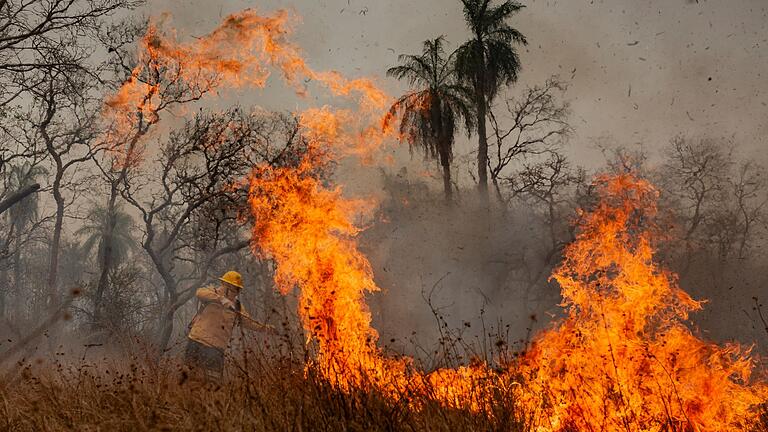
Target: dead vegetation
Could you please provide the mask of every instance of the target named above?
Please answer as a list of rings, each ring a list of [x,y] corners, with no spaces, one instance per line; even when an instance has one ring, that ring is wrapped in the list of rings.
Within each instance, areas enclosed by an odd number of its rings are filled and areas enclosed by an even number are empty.
[[[517,402],[514,387],[508,389],[477,383],[472,391],[490,402],[478,412],[447,407],[428,383],[419,381],[420,392],[414,391],[403,394],[396,400],[377,391],[373,385],[342,391],[330,384],[313,362],[311,348],[302,343],[301,330],[285,328],[282,337],[236,340],[234,350],[228,355],[225,376],[221,381],[207,380],[179,363],[180,354],[172,352],[158,363],[148,346],[134,339],[128,349],[124,340],[119,347],[85,346],[81,353],[57,353],[52,360],[20,361],[5,367],[0,382],[0,431],[210,431],[214,430],[287,431],[492,431],[525,432],[536,430],[530,421],[541,412],[526,412]],[[474,347],[462,340],[460,334],[446,333],[440,345],[450,345],[454,349],[439,353],[427,362],[431,364],[453,364],[463,357],[480,355]],[[516,353],[501,334],[489,329],[489,343],[499,342],[491,357],[508,359],[506,367],[514,368]],[[768,407],[767,403],[760,424],[744,432],[768,432]],[[660,424],[658,431],[689,432],[686,427]]]
[[[334,431],[356,431],[427,430],[438,431],[476,430],[525,431],[524,423],[517,420],[514,398],[497,393],[493,413],[474,414],[467,411],[445,408],[427,396],[404,398],[395,402],[372,390],[337,391],[317,374],[314,368],[285,358],[251,355],[230,360],[226,379],[219,383],[205,382],[171,361],[154,366],[137,358],[124,362],[95,361],[66,365],[60,361],[49,367],[26,365],[0,392],[0,429],[14,431],[108,430],[113,431],[164,430]]]
[[[67,366],[60,362],[50,368],[28,365],[0,391],[0,428],[9,431],[94,431],[98,430],[121,431],[157,430],[202,431],[220,430],[287,431],[530,431],[525,422],[533,413],[523,413],[516,407],[513,394],[494,393],[491,412],[476,413],[448,408],[427,396],[414,396],[393,401],[372,390],[337,391],[317,374],[314,369],[284,358],[251,356],[246,370],[243,358],[229,362],[227,379],[219,383],[205,382],[188,373],[182,366],[169,362],[158,365],[150,365],[137,358],[124,362],[88,362]],[[761,425],[749,432],[768,432],[768,411]],[[660,430],[685,431],[674,427]]]

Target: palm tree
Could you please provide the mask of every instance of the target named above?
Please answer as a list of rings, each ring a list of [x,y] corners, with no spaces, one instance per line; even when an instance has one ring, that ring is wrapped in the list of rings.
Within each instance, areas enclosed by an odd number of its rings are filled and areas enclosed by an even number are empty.
[[[22,248],[21,246],[22,238],[28,226],[38,218],[39,214],[39,194],[31,194],[8,209],[7,214],[12,231],[15,244],[13,259],[14,277],[14,284],[17,290],[21,289],[23,283],[22,279],[24,274],[22,271]],[[11,190],[22,190],[36,183],[38,178],[49,172],[43,167],[26,162],[22,164],[12,166],[9,172],[9,185]]]
[[[78,237],[84,237],[83,249],[87,254],[91,254],[95,248],[98,257],[100,257],[106,247],[105,241],[106,241],[105,233],[109,219],[108,209],[103,206],[99,205],[94,205],[90,210],[86,218],[84,224],[74,233]],[[131,234],[133,226],[133,218],[118,205],[114,211],[115,224],[113,234],[111,238],[114,261],[113,266],[125,260],[128,256],[130,252],[136,249],[136,243]]]
[[[513,45],[517,43],[527,45],[526,37],[508,24],[507,20],[525,6],[511,0],[506,0],[498,5],[491,4],[492,0],[462,0],[465,19],[473,37],[457,49],[456,63],[458,76],[473,89],[477,116],[478,150],[478,177],[480,192],[487,198],[488,182],[488,150],[486,128],[487,112],[502,85],[508,85],[516,81],[521,67],[519,57]]]
[[[450,166],[452,161],[454,138],[458,123],[463,119],[466,130],[470,131],[473,125],[472,96],[471,90],[456,80],[454,54],[446,58],[443,46],[445,38],[441,36],[433,40],[428,40],[423,43],[422,55],[399,55],[400,65],[389,69],[387,75],[401,80],[406,78],[413,90],[399,98],[391,107],[390,113],[393,118],[400,116],[400,134],[407,138],[412,148],[420,147],[428,157],[438,160],[442,168],[445,197],[447,201],[451,201],[452,189]]]
[[[8,216],[16,234],[21,234],[31,221],[32,222],[38,215],[39,208],[39,195],[33,194],[24,199],[19,201],[8,209]],[[36,183],[36,179],[47,173],[46,169],[40,166],[31,164],[27,162],[20,165],[16,165],[12,166],[9,172],[9,190],[22,190]]]
[[[76,236],[85,238],[83,245],[83,251],[89,256],[95,249],[97,257],[100,263],[104,254],[109,250],[112,257],[108,271],[113,270],[121,262],[127,259],[130,253],[138,248],[131,234],[134,220],[118,203],[111,212],[107,206],[95,205],[91,208],[84,224],[75,232]],[[93,313],[94,321],[98,323],[101,317],[101,309],[105,286],[99,283],[94,298]]]

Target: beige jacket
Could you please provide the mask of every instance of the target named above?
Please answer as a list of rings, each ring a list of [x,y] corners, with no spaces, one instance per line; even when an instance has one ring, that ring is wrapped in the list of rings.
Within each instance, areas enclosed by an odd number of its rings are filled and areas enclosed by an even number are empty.
[[[192,322],[188,337],[193,340],[207,346],[223,350],[227,347],[233,331],[238,313],[222,305],[222,298],[228,298],[233,304],[236,299],[236,293],[232,289],[229,296],[224,295],[224,288],[218,287],[208,287],[197,290],[196,297],[201,303],[199,311]],[[269,327],[254,320],[245,310],[241,308],[239,322],[246,328],[253,330],[264,330]]]

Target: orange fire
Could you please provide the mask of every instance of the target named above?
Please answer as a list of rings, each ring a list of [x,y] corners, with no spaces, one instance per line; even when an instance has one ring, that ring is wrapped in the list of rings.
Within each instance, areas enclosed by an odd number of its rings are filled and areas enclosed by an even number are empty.
[[[203,93],[225,86],[264,86],[272,68],[278,69],[289,86],[299,94],[306,94],[305,82],[317,81],[333,95],[357,100],[357,109],[318,107],[299,113],[302,131],[309,142],[308,151],[297,167],[255,166],[248,180],[250,210],[254,218],[253,251],[276,262],[275,283],[283,293],[299,288],[299,315],[316,354],[314,361],[328,380],[342,389],[374,386],[393,399],[406,394],[425,394],[449,406],[474,410],[484,409],[490,402],[483,390],[492,386],[514,388],[522,410],[533,415],[531,428],[540,432],[580,430],[621,431],[744,431],[756,418],[755,406],[768,399],[768,386],[752,378],[753,364],[748,351],[736,345],[720,347],[697,338],[684,324],[689,314],[702,306],[677,287],[675,276],[653,263],[653,239],[649,225],[655,213],[656,190],[647,182],[629,175],[598,178],[599,205],[584,213],[577,238],[565,251],[565,260],[552,276],[561,286],[567,318],[535,338],[532,348],[521,360],[500,373],[479,362],[457,369],[444,369],[427,373],[418,370],[411,359],[386,357],[377,346],[378,339],[364,296],[377,291],[369,261],[358,250],[355,238],[361,229],[351,221],[373,209],[371,201],[344,199],[341,188],[330,188],[316,175],[320,170],[351,154],[367,162],[386,140],[395,137],[393,114],[387,112],[391,99],[369,79],[350,80],[335,72],[315,72],[305,63],[298,49],[287,40],[293,20],[285,11],[264,18],[250,9],[227,17],[218,30],[187,44],[161,33],[159,24],[152,24],[142,44],[139,63],[129,79],[106,106],[108,117],[129,128],[146,119],[157,121],[157,110],[168,102],[163,82],[183,83]]]
[[[278,263],[275,279],[280,290],[285,293],[297,286],[301,289],[299,313],[309,337],[318,344],[317,360],[327,377],[343,388],[355,385],[362,385],[369,380],[382,381],[396,369],[400,374],[406,364],[387,360],[376,349],[377,333],[370,325],[371,316],[364,299],[365,293],[379,291],[373,280],[369,263],[357,249],[353,238],[360,230],[349,221],[363,208],[370,207],[367,203],[342,199],[340,190],[327,190],[311,174],[317,167],[307,158],[298,169],[259,167],[253,173],[250,184],[250,205],[255,218],[254,237],[259,249]]]
[[[152,22],[141,42],[137,65],[121,88],[106,104],[105,117],[113,123],[110,140],[119,144],[136,129],[159,121],[158,111],[177,102],[180,89],[185,89],[189,98],[199,98],[222,89],[243,86],[264,87],[273,69],[279,70],[285,82],[301,97],[307,93],[305,83],[316,81],[333,95],[356,101],[354,109],[325,107],[311,108],[297,114],[304,133],[309,142],[309,150],[297,169],[275,169],[267,166],[255,167],[251,179],[251,206],[257,221],[254,231],[261,251],[281,263],[277,273],[277,284],[285,292],[297,284],[303,288],[300,315],[310,335],[320,345],[318,354],[329,377],[336,372],[341,378],[335,381],[341,385],[362,384],[363,379],[382,379],[396,369],[405,370],[406,362],[386,360],[376,349],[377,333],[370,327],[370,315],[364,303],[364,292],[377,290],[367,261],[356,249],[352,236],[359,231],[349,220],[372,205],[363,201],[344,201],[337,190],[328,190],[313,175],[318,169],[342,157],[357,156],[368,163],[393,130],[388,113],[390,98],[369,79],[348,79],[333,71],[318,72],[309,67],[296,47],[287,40],[294,21],[286,11],[279,11],[270,16],[262,16],[250,9],[229,16],[214,32],[189,42],[179,42],[168,31],[161,31],[162,22]]]
[[[564,261],[552,276],[560,285],[568,316],[557,327],[538,336],[519,370],[525,379],[524,403],[540,415],[537,422],[541,431],[582,430],[638,430],[733,431],[746,430],[756,418],[756,407],[768,399],[768,388],[765,383],[752,383],[753,362],[749,357],[749,350],[734,344],[721,347],[698,338],[683,324],[690,312],[700,309],[701,305],[677,286],[676,275],[655,265],[651,224],[656,211],[657,192],[648,182],[629,175],[597,178],[599,202],[595,209],[585,214],[576,240],[566,248]]]
[[[359,111],[369,114],[385,110],[390,98],[369,79],[348,80],[335,71],[318,72],[309,67],[301,56],[298,48],[287,40],[295,20],[288,12],[281,10],[270,16],[262,16],[250,8],[227,17],[219,27],[209,34],[188,42],[178,42],[172,32],[163,30],[164,20],[151,22],[145,35],[140,42],[136,64],[127,79],[114,95],[105,102],[104,116],[111,126],[105,140],[107,148],[117,155],[118,161],[136,163],[143,151],[135,142],[125,143],[138,129],[145,128],[159,121],[159,111],[182,102],[199,99],[222,88],[234,88],[244,86],[263,88],[271,73],[270,67],[278,69],[287,83],[300,95],[306,95],[306,83],[317,81],[335,96],[358,97]],[[383,115],[376,123],[343,141],[359,155],[370,155],[372,149],[381,146],[383,131],[391,130]],[[335,114],[340,118],[358,118],[347,110],[338,110]]]
[[[700,305],[676,286],[675,276],[654,264],[651,230],[647,226],[654,216],[656,192],[649,183],[629,175],[598,178],[600,202],[593,211],[585,213],[578,237],[565,251],[565,261],[552,276],[560,283],[568,316],[553,329],[538,335],[529,354],[500,374],[479,363],[455,370],[443,369],[426,374],[414,369],[410,360],[385,358],[376,346],[377,332],[370,327],[371,318],[363,296],[378,289],[373,281],[369,262],[357,251],[354,239],[359,230],[349,221],[359,210],[358,202],[342,199],[339,190],[326,190],[308,174],[315,166],[306,163],[299,170],[258,168],[251,181],[251,204],[257,223],[254,232],[259,248],[278,262],[276,281],[283,292],[297,286],[301,289],[300,314],[310,337],[319,344],[317,360],[330,380],[342,387],[373,385],[393,397],[409,392],[424,392],[447,405],[477,410],[489,403],[481,386],[516,385],[521,410],[537,414],[530,420],[536,431],[598,430],[611,431],[642,430],[743,431],[757,419],[756,407],[768,399],[768,385],[753,382],[750,352],[734,344],[722,347],[700,340],[683,324],[690,312],[699,309]]]
[[[334,159],[351,154],[365,154],[380,145],[385,136],[376,131],[376,125],[390,126],[395,120],[386,114],[369,116],[358,135],[349,129],[360,121],[360,115],[325,108],[306,111],[301,122],[312,145],[298,169],[257,167],[250,179],[250,205],[256,221],[253,233],[257,251],[277,261],[276,283],[282,292],[300,288],[299,313],[310,340],[318,345],[316,361],[328,379],[342,388],[373,385],[394,399],[409,393],[426,393],[447,405],[477,410],[489,404],[482,386],[516,386],[521,410],[538,414],[529,420],[537,431],[594,430],[615,431],[644,430],[741,431],[757,418],[756,406],[768,399],[768,389],[764,383],[753,383],[750,353],[735,344],[722,348],[696,338],[683,323],[700,305],[677,287],[675,276],[654,264],[651,232],[646,225],[654,217],[656,192],[647,182],[628,175],[598,179],[601,201],[595,210],[585,213],[578,237],[565,251],[565,260],[552,277],[561,285],[568,317],[551,330],[538,335],[530,352],[517,364],[498,374],[480,362],[457,370],[443,369],[426,374],[415,369],[411,360],[386,358],[379,349],[364,295],[379,290],[373,280],[370,264],[357,248],[355,237],[361,230],[351,222],[369,203],[342,198],[341,189],[328,189],[311,174]],[[381,92],[366,86],[367,99],[361,103],[361,112],[370,113],[387,106]],[[334,94],[346,94],[331,84]],[[348,82],[336,74],[337,82]]]

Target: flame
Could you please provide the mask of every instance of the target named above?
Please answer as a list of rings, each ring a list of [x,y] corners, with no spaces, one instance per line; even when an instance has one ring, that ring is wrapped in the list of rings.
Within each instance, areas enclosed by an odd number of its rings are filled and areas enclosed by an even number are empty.
[[[339,189],[327,189],[314,175],[325,166],[345,156],[356,156],[368,162],[392,133],[391,116],[386,112],[392,99],[368,78],[348,79],[334,71],[316,71],[308,66],[297,47],[288,41],[295,19],[284,9],[264,17],[250,8],[229,16],[213,32],[189,42],[180,42],[165,27],[165,20],[152,21],[140,42],[136,65],[124,83],[105,104],[103,116],[112,125],[105,139],[118,167],[139,163],[144,150],[138,141],[148,127],[158,122],[160,109],[224,89],[246,86],[264,88],[273,68],[279,70],[284,81],[300,96],[307,96],[306,84],[315,80],[335,96],[356,101],[355,109],[340,109],[327,106],[309,109],[297,114],[310,147],[297,168],[254,167],[250,182],[252,210],[257,217],[254,232],[261,250],[282,264],[276,274],[277,285],[285,292],[295,284],[302,285],[303,291],[300,314],[309,334],[320,346],[319,355],[330,378],[332,371],[340,374],[339,385],[362,384],[362,379],[381,378],[382,371],[404,370],[407,363],[385,359],[376,348],[377,333],[370,327],[370,316],[363,298],[364,293],[377,290],[368,264],[351,239],[359,230],[349,221],[364,208],[373,209],[372,205],[364,200],[345,201]]]
[[[701,305],[678,287],[677,276],[653,263],[653,230],[648,227],[656,212],[657,191],[646,181],[628,174],[598,179],[600,201],[595,209],[585,214],[576,240],[566,248],[564,261],[552,276],[560,285],[568,316],[557,327],[538,336],[520,369],[526,380],[525,404],[540,414],[538,431],[588,430],[648,430],[732,431],[745,430],[756,418],[755,406],[768,400],[768,388],[765,383],[752,383],[753,362],[749,356],[749,350],[733,344],[720,347],[697,338],[684,324],[690,312],[701,309]]]
[[[654,216],[657,191],[647,182],[628,175],[598,179],[600,202],[594,211],[586,212],[576,240],[566,249],[564,262],[552,276],[561,285],[567,316],[557,327],[539,335],[522,361],[499,373],[480,362],[456,369],[442,369],[426,374],[415,369],[411,360],[386,358],[376,346],[377,337],[364,296],[377,290],[368,261],[357,249],[354,238],[360,231],[350,222],[360,209],[359,202],[344,199],[338,189],[327,190],[307,173],[317,167],[307,163],[298,170],[259,168],[251,179],[251,206],[257,222],[253,232],[259,248],[278,262],[276,280],[282,291],[300,287],[300,315],[310,338],[319,345],[317,360],[329,380],[343,388],[372,385],[395,399],[405,394],[425,394],[449,406],[489,412],[489,388],[505,386],[516,389],[521,410],[537,415],[529,420],[536,431],[600,430],[609,431],[641,430],[744,431],[757,420],[756,407],[768,398],[768,386],[751,378],[754,365],[748,351],[734,344],[721,347],[696,338],[684,324],[689,314],[702,306],[677,287],[675,275],[654,265],[651,230],[645,226]]]
[[[371,326],[371,315],[364,296],[378,291],[369,262],[358,250],[355,237],[361,230],[351,221],[371,203],[345,199],[339,187],[328,189],[313,173],[342,156],[368,154],[392,134],[395,119],[390,112],[371,116],[359,134],[350,129],[361,116],[349,111],[326,107],[304,111],[300,120],[311,142],[310,150],[298,168],[256,167],[250,179],[250,207],[255,220],[253,231],[255,251],[277,262],[276,283],[282,292],[300,288],[299,314],[310,342],[318,344],[315,361],[328,379],[342,389],[372,385],[396,400],[406,394],[425,394],[447,405],[478,411],[489,408],[488,387],[515,388],[523,411],[538,414],[530,420],[536,431],[599,430],[607,431],[650,430],[739,431],[756,421],[756,406],[768,399],[768,387],[763,383],[753,383],[750,351],[734,344],[722,347],[700,340],[684,325],[689,313],[702,307],[676,285],[676,276],[653,263],[653,238],[647,224],[655,215],[657,192],[648,182],[629,175],[598,178],[600,201],[595,210],[585,212],[577,239],[565,251],[565,260],[552,276],[561,285],[567,316],[558,326],[537,336],[533,347],[521,361],[498,373],[479,361],[457,369],[441,369],[428,374],[418,370],[410,359],[386,357],[377,346],[378,334]],[[363,94],[358,113],[369,114],[385,107],[387,99],[367,81],[349,81],[337,74],[307,74],[303,61],[294,61],[295,70],[317,79],[334,77],[328,88],[334,95],[346,95],[351,88]]]
[[[151,21],[145,35],[140,41],[136,64],[123,84],[105,103],[103,114],[110,127],[105,139],[107,149],[116,155],[121,164],[139,161],[143,149],[128,137],[158,122],[160,110],[187,101],[199,99],[222,88],[228,89],[246,86],[260,88],[265,86],[273,68],[277,68],[285,81],[301,96],[307,96],[306,83],[316,81],[336,96],[357,97],[358,105],[357,111],[372,115],[386,109],[391,99],[369,79],[363,78],[348,80],[336,71],[318,72],[309,67],[302,57],[299,48],[287,40],[296,19],[283,9],[268,16],[262,16],[250,8],[226,17],[222,24],[211,33],[188,42],[178,42],[172,32],[164,30],[165,20]],[[355,155],[368,155],[382,144],[382,136],[391,131],[386,115],[382,115],[378,120],[354,136],[338,140],[356,145]],[[350,110],[338,110],[336,114],[339,118],[357,119]]]
[[[353,238],[360,230],[349,221],[363,208],[371,208],[367,203],[342,199],[340,189],[325,189],[311,173],[318,167],[308,162],[313,158],[308,157],[298,169],[262,167],[255,169],[250,181],[250,206],[255,217],[254,234],[260,253],[265,253],[278,263],[274,280],[284,294],[297,286],[301,288],[299,314],[309,337],[318,344],[317,360],[327,377],[343,388],[362,385],[369,380],[381,381],[395,370],[404,371],[405,363],[385,359],[375,346],[379,335],[371,326],[371,316],[364,300],[364,294],[380,290],[374,282],[370,265],[364,256],[358,251]]]
[[[387,110],[392,100],[369,79],[348,79],[336,72],[316,72],[307,65],[298,48],[287,40],[295,20],[283,10],[266,17],[247,10],[231,15],[214,32],[190,42],[180,42],[162,30],[162,22],[151,24],[141,45],[138,64],[105,108],[105,117],[113,121],[116,141],[130,130],[159,121],[158,111],[174,102],[174,90],[185,84],[198,97],[218,89],[244,86],[263,87],[275,67],[296,94],[306,95],[306,82],[317,81],[334,96],[357,102],[354,108],[315,107],[297,114],[309,149],[295,167],[255,166],[248,179],[249,209],[254,217],[253,252],[276,261],[275,283],[282,293],[300,289],[298,313],[316,354],[313,360],[328,380],[343,390],[373,386],[395,400],[409,394],[425,394],[447,405],[477,411],[489,408],[488,389],[514,388],[523,411],[536,414],[531,420],[536,431],[600,430],[605,431],[734,431],[746,429],[756,418],[754,407],[768,399],[768,387],[752,377],[754,363],[748,350],[734,344],[721,347],[698,339],[684,324],[689,314],[702,306],[677,287],[676,276],[653,263],[653,235],[647,224],[654,217],[657,192],[648,182],[629,175],[599,178],[599,203],[594,210],[584,212],[577,239],[565,250],[563,263],[552,275],[561,287],[567,317],[551,329],[537,336],[531,350],[518,362],[499,372],[478,361],[465,367],[422,373],[411,359],[384,356],[364,296],[378,291],[369,261],[357,249],[356,237],[361,229],[352,221],[376,207],[371,201],[344,198],[341,187],[329,187],[319,174],[343,157],[356,156],[367,163],[388,139],[395,138],[395,115]]]

